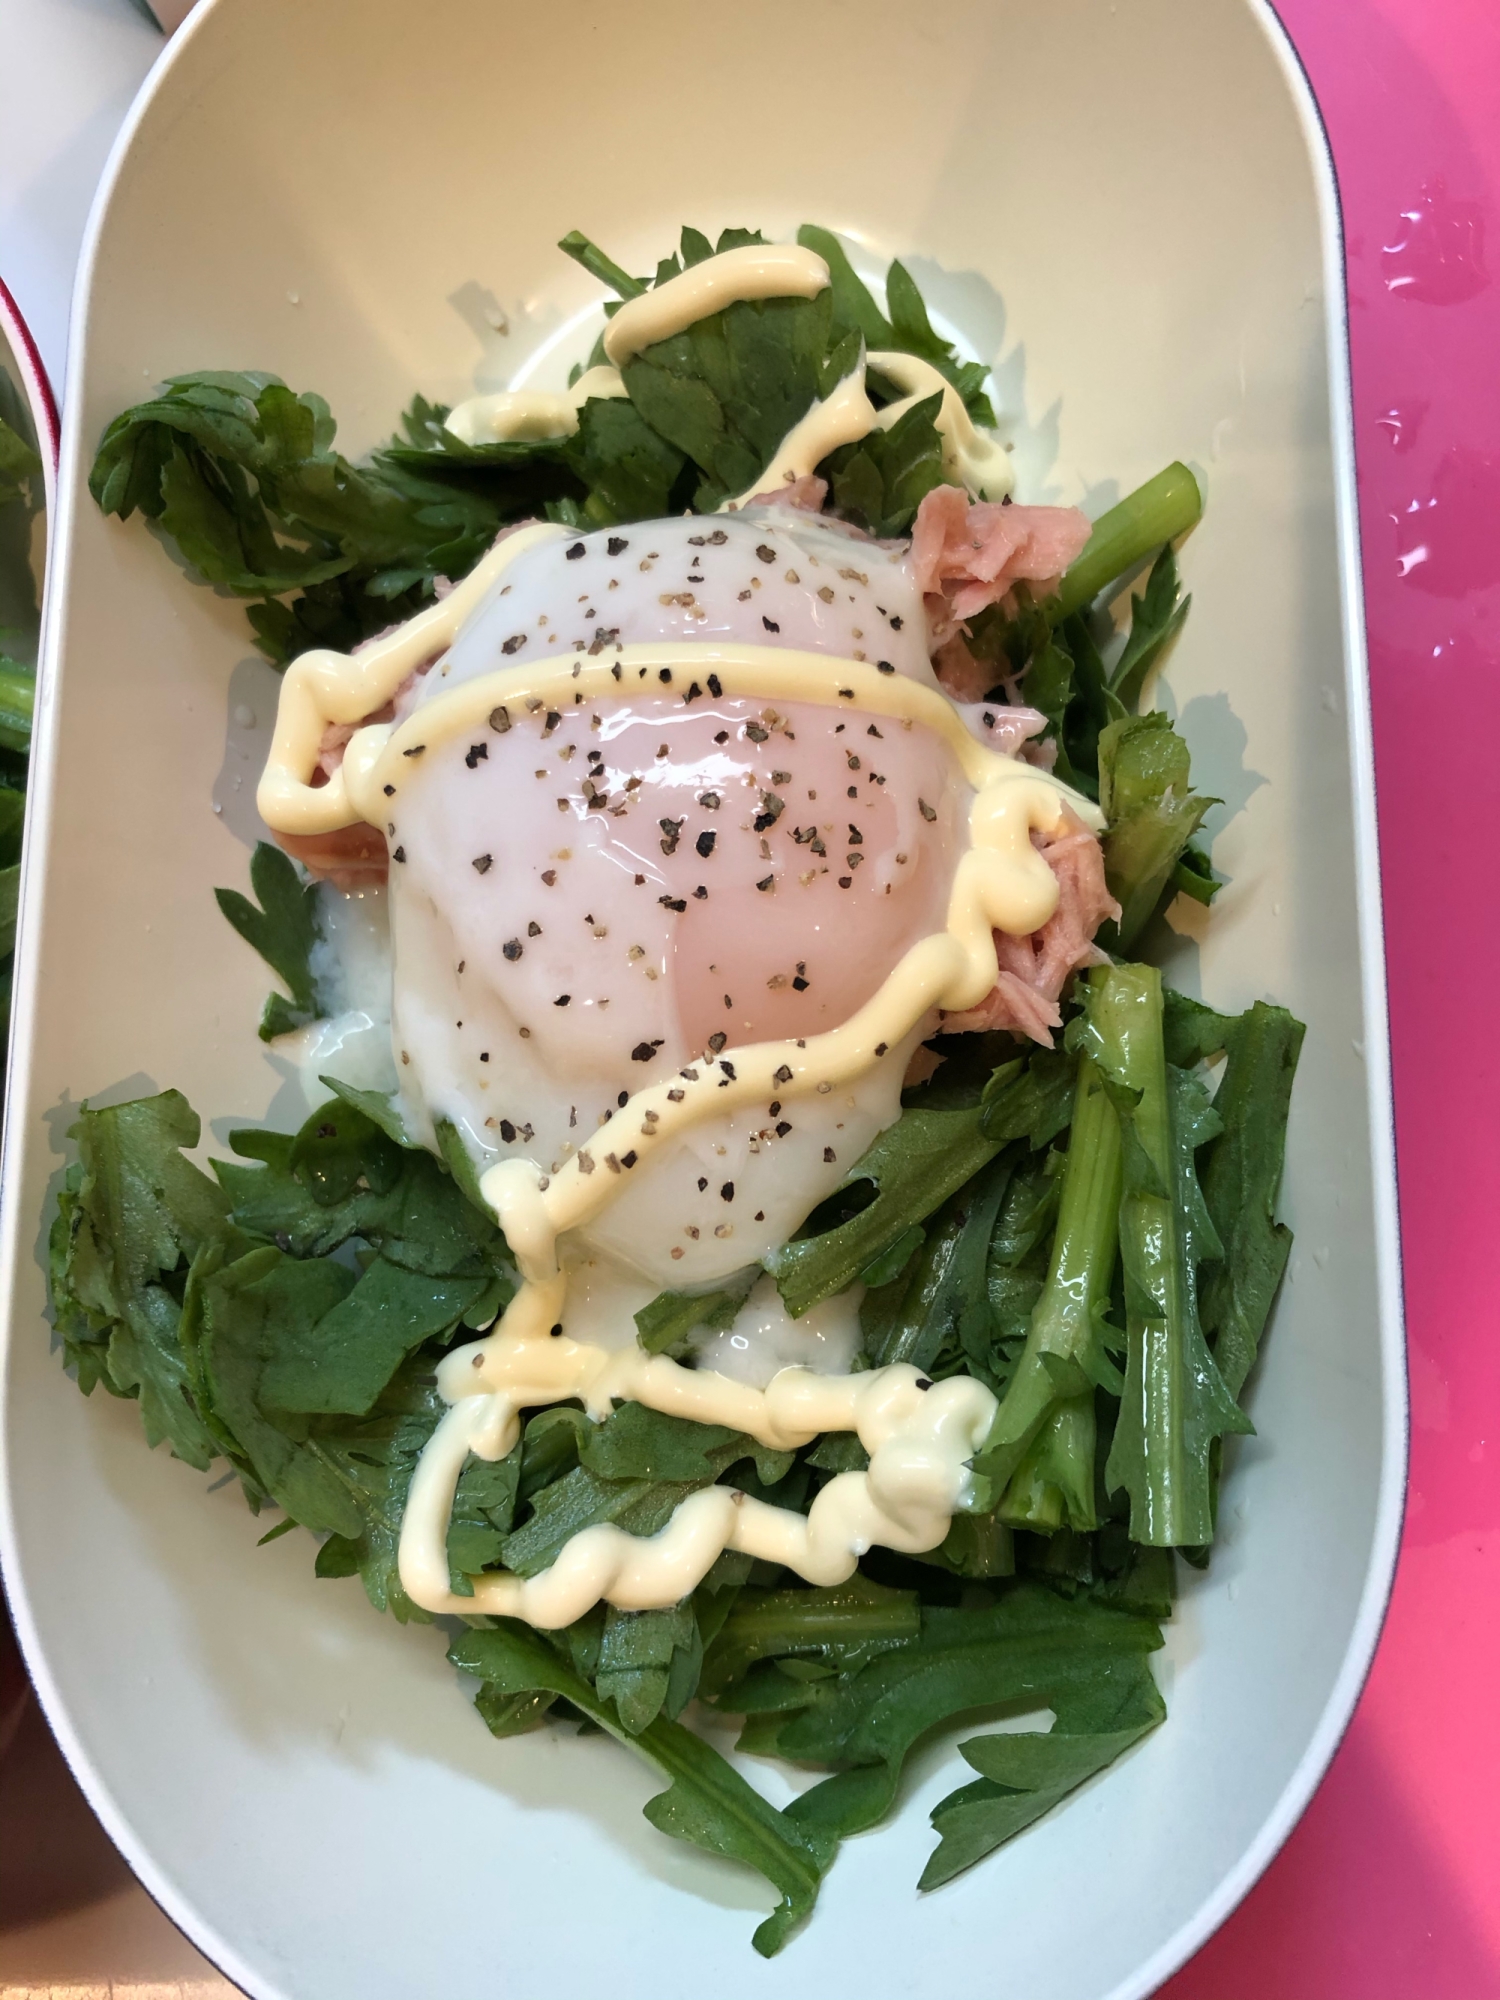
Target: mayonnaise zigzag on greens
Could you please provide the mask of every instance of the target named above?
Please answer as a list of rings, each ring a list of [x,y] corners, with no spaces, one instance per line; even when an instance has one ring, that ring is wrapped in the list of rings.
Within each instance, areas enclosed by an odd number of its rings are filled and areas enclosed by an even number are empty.
[[[706,259],[622,305],[602,336],[608,364],[588,370],[565,394],[524,389],[472,397],[450,411],[445,426],[466,444],[568,436],[578,429],[578,413],[589,398],[616,398],[627,394],[619,369],[637,353],[740,300],[815,296],[829,285],[828,265],[816,253],[796,245],[746,246]],[[888,429],[917,403],[939,392],[943,398],[934,422],[942,440],[944,472],[980,498],[999,501],[1013,491],[1013,473],[1007,448],[976,430],[959,395],[932,364],[910,354],[881,351],[862,358],[858,367],[797,422],[749,491],[723,504],[730,512],[809,473],[840,445],[856,442],[875,428]],[[865,391],[866,362],[904,394],[877,414]]]

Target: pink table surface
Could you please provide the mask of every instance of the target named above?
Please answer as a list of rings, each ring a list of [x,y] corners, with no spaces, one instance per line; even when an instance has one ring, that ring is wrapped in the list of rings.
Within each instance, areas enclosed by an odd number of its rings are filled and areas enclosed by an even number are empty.
[[[1379,792],[1412,1403],[1411,1477],[1404,1538],[1390,1615],[1368,1685],[1344,1744],[1298,1830],[1240,1911],[1164,1992],[1168,2000],[1488,2000],[1500,1992],[1500,1519],[1500,1055],[1493,851],[1500,721],[1500,294],[1486,258],[1500,258],[1500,0],[1279,0],[1327,120],[1342,191],[1348,254],[1354,405]]]

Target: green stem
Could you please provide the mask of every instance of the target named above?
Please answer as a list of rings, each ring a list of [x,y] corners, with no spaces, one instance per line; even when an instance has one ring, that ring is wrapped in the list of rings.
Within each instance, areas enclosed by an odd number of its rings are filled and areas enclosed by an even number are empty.
[[[1085,1056],[1079,1064],[1068,1153],[1047,1280],[1032,1314],[1022,1355],[975,1467],[997,1493],[1005,1489],[1040,1429],[1060,1401],[1092,1396],[1092,1381],[1110,1373],[1100,1347],[1095,1315],[1108,1299],[1114,1270],[1122,1176],[1122,1144],[1119,1123],[1096,1065]]]
[[[580,264],[597,280],[626,300],[642,295],[648,288],[643,282],[632,277],[580,232],[575,230],[568,233],[557,245],[561,250]]]
[[[1122,1115],[1131,1127],[1130,1161],[1120,1210],[1119,1241],[1125,1279],[1128,1349],[1120,1413],[1106,1469],[1107,1487],[1129,1493],[1131,1539],[1153,1546],[1203,1546],[1213,1538],[1210,1450],[1217,1435],[1249,1429],[1211,1358],[1199,1321],[1195,1266],[1203,1251],[1219,1249],[1194,1173],[1195,1146],[1219,1126],[1194,1115],[1193,1092],[1207,1106],[1200,1087],[1165,1061],[1161,974],[1155,967],[1125,963],[1091,974],[1088,1022],[1096,1058],[1132,1104]]]
[[[872,1338],[873,1329],[866,1323],[866,1349],[873,1366],[909,1363],[926,1371],[953,1338],[973,1361],[988,1356],[991,1333],[985,1269],[996,1219],[1011,1176],[1012,1160],[1002,1154],[949,1200],[917,1254],[897,1315]]]
[[[1194,525],[1202,513],[1202,495],[1193,472],[1183,463],[1176,461],[1103,514],[1095,524],[1089,542],[1063,578],[1057,593],[1045,601],[1045,609],[1054,624],[1085,607],[1110,583],[1166,543],[1176,539]]]
[[[1275,1221],[1275,1202],[1281,1179],[1292,1086],[1305,1029],[1284,1009],[1257,1002],[1234,1026],[1228,1039],[1228,1060],[1213,1104],[1225,1128],[1208,1155],[1202,1190],[1223,1247],[1223,1258],[1208,1268],[1201,1302],[1205,1328],[1214,1338],[1215,1360],[1231,1393],[1238,1396],[1250,1371],[1292,1245],[1291,1231]]]
[[[710,1700],[737,1680],[759,1659],[823,1651],[845,1665],[918,1638],[921,1629],[916,1593],[886,1589],[857,1574],[848,1584],[823,1589],[742,1592],[707,1651],[699,1692]]]
[[[1065,1527],[1084,1533],[1098,1526],[1094,1495],[1097,1428],[1092,1388],[1057,1405],[1037,1433],[1007,1487],[1000,1511],[1001,1519],[1010,1526],[1050,1533]]]

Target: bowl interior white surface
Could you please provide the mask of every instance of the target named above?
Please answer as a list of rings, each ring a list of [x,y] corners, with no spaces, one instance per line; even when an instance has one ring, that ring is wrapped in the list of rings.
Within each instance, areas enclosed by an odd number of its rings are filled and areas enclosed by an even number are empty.
[[[1362,653],[1340,616],[1356,600],[1344,390],[1326,341],[1344,311],[1330,180],[1269,14],[1246,0],[964,0],[938,11],[885,4],[504,8],[484,0],[218,0],[199,14],[153,84],[101,206],[75,339],[6,1166],[9,1283],[7,1575],[42,1696],[91,1797],[151,1889],[205,1950],[254,1994],[337,2000],[466,1990],[690,1993],[948,1994],[956,1981],[1039,2000],[1144,1994],[1227,1911],[1284,1834],[1336,1742],[1369,1657],[1392,1564],[1404,1464],[1385,1041]],[[102,520],[83,483],[102,426],[165,374],[196,367],[265,367],[331,398],[348,449],[376,442],[415,389],[444,400],[526,370],[558,382],[592,329],[597,288],[551,247],[572,226],[644,269],[687,221],[789,232],[808,218],[845,230],[879,263],[908,255],[942,315],[997,369],[1001,404],[1022,435],[1023,497],[1106,502],[1177,456],[1199,465],[1210,503],[1183,561],[1196,604],[1162,695],[1185,719],[1200,784],[1222,795],[1213,856],[1231,884],[1177,951],[1177,979],[1225,1009],[1274,996],[1309,1023],[1282,1205],[1299,1238],[1251,1408],[1260,1433],[1235,1453],[1211,1575],[1190,1579],[1161,1670],[1172,1714],[1164,1729],[1020,1841],[935,1896],[916,1896],[932,1802],[968,1774],[945,1745],[920,1759],[896,1824],[844,1850],[809,1929],[769,1966],[748,1945],[764,1885],[653,1832],[638,1810],[659,1783],[614,1746],[552,1732],[494,1743],[454,1686],[439,1634],[377,1620],[355,1583],[316,1583],[303,1535],[264,1548],[236,1495],[143,1446],[132,1407],[76,1395],[48,1348],[40,1223],[75,1103],[179,1085],[216,1135],[271,1108],[283,1080],[252,1032],[267,975],[216,914],[213,885],[242,882],[275,677],[253,660],[240,608],[180,579],[141,525]]]

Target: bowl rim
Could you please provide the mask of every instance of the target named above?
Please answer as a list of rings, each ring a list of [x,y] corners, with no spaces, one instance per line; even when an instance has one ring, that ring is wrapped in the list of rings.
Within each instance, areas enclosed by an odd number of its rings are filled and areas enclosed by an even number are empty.
[[[1354,449],[1346,253],[1339,186],[1329,135],[1304,65],[1271,0],[1237,0],[1267,43],[1295,111],[1312,170],[1325,286],[1325,352],[1348,739],[1372,1197],[1383,1411],[1381,1472],[1365,1575],[1345,1654],[1316,1727],[1271,1812],[1212,1895],[1143,1962],[1098,2000],[1146,2000],[1225,1924],[1287,1842],[1341,1745],[1370,1672],[1393,1587],[1407,1488],[1409,1420],[1389,1032],[1373,745]],[[117,135],[91,205],[72,292],[62,426],[35,346],[1,283],[0,312],[8,304],[21,334],[19,351],[35,366],[51,453],[66,468],[55,480],[48,462],[48,502],[57,562],[44,613],[29,821],[50,816],[56,735],[53,663],[62,645],[72,521],[88,490],[81,465],[81,376],[95,267],[117,185],[141,128],[187,50],[228,0],[200,0],[144,81]],[[18,1640],[40,1704],[75,1779],[111,1839],[151,1898],[216,1968],[248,1994],[290,2000],[289,1988],[271,1982],[167,1880],[89,1758],[48,1664],[15,1556],[16,1534],[9,1486],[0,1479],[0,1558]],[[39,996],[32,936],[41,895],[41,846],[30,842],[23,857],[7,1097],[14,1101],[15,1050],[28,1045]],[[0,1167],[0,1357],[10,1333],[10,1306],[26,1222],[9,1190],[19,1184],[24,1125],[8,1120]],[[0,1368],[0,1438],[6,1425],[6,1380]]]

